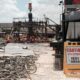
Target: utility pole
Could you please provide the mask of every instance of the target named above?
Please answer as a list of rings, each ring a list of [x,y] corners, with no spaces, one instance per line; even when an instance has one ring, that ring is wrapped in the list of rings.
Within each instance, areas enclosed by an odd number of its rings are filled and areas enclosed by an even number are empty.
[[[62,36],[64,37],[65,34],[64,35],[65,28],[64,30],[65,22],[65,17],[64,6],[63,8],[64,3],[63,0],[61,0],[59,3],[59,5],[63,6],[62,7],[62,25],[61,23],[62,29]],[[61,13],[60,15],[60,20],[61,20]],[[65,39],[65,38],[62,40],[64,41]],[[61,21],[60,21],[60,22],[61,22]]]

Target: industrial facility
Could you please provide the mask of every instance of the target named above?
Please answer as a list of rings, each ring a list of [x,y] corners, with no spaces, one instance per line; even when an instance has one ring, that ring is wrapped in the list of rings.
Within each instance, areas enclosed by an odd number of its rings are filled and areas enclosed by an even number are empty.
[[[80,33],[79,35],[80,31],[80,1],[78,0],[64,0],[66,1],[61,0],[59,4],[60,5],[62,5],[62,12],[60,15],[60,24],[57,23],[53,20],[45,15],[43,19],[35,18],[33,15],[33,3],[29,2],[28,5],[28,12],[27,16],[29,17],[14,17],[12,23],[0,23],[0,80],[59,80],[57,79],[64,80],[80,80]]]

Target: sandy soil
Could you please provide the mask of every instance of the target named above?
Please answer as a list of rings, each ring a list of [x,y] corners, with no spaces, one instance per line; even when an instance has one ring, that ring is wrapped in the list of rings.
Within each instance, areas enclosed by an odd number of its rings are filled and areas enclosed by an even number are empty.
[[[31,43],[27,44],[28,43],[24,44],[24,45],[28,47],[28,49],[33,51],[35,55],[36,54],[38,58],[37,62],[36,60],[37,69],[36,73],[32,74],[30,74],[32,80],[80,80],[80,78],[69,78],[64,75],[63,71],[55,71],[54,66],[55,59],[54,56],[51,55],[56,53],[55,52],[54,50],[53,52],[53,48],[48,45],[50,44],[46,43],[39,43],[29,44]],[[25,80],[27,79],[22,79]],[[23,43],[22,45],[23,47]],[[22,80],[21,78],[20,80]]]

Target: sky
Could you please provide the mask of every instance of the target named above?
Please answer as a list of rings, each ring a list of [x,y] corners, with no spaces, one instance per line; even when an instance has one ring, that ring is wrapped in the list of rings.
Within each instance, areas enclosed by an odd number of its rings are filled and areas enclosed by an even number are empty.
[[[0,23],[11,22],[13,22],[13,18],[20,17],[27,17],[27,16],[29,12],[28,7],[28,3],[30,3],[31,1],[32,5],[33,9],[32,8],[33,17],[41,19],[44,18],[44,15],[55,21],[55,22],[59,24],[60,22],[60,15],[62,12],[62,6],[59,5],[60,0],[0,0]]]

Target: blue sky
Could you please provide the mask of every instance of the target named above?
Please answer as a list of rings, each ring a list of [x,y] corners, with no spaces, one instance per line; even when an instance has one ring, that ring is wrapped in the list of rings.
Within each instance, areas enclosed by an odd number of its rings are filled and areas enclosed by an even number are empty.
[[[17,6],[20,10],[24,11],[27,10],[27,6],[29,5],[27,5],[29,1],[30,0],[17,0]]]

